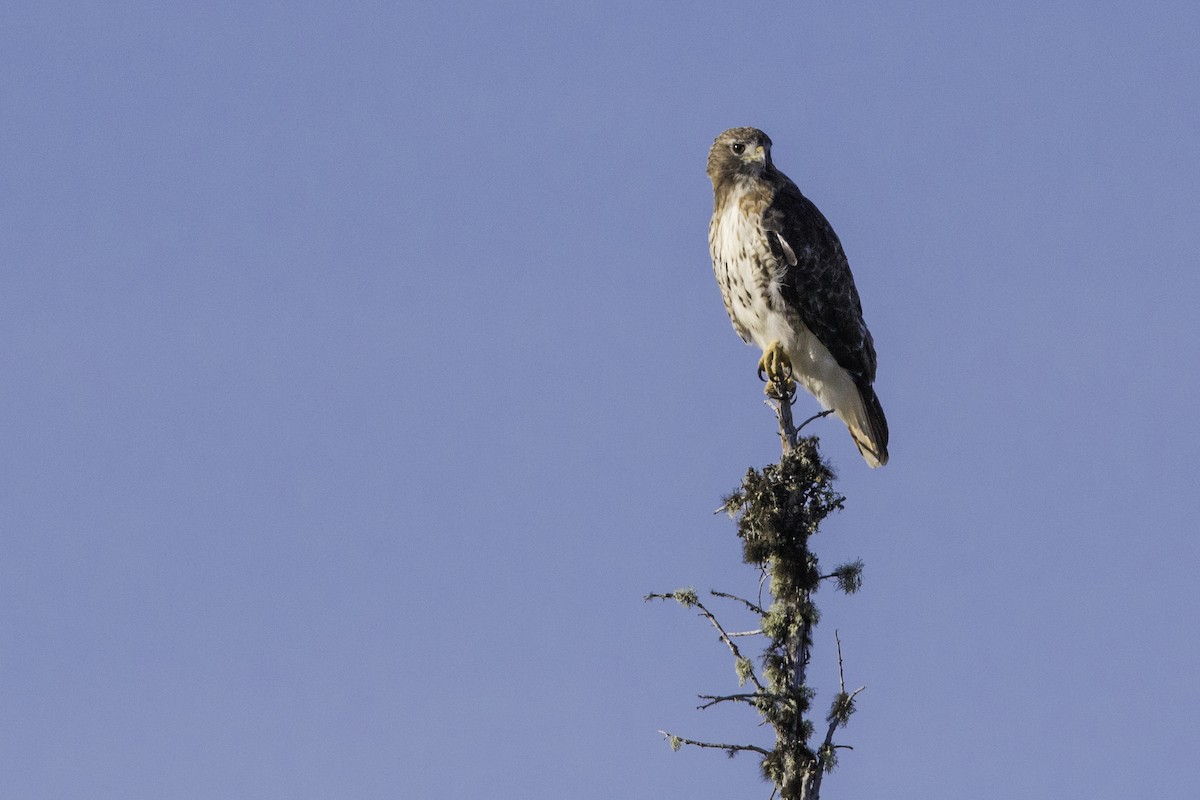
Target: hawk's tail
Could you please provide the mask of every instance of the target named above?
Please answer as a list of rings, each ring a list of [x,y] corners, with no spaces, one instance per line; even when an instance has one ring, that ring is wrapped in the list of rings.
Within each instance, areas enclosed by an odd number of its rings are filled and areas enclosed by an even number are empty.
[[[861,415],[856,414],[850,419],[844,419],[858,449],[870,467],[876,468],[887,464],[889,456],[887,448],[889,435],[887,421],[877,396],[870,384],[865,383],[857,385],[862,402]]]

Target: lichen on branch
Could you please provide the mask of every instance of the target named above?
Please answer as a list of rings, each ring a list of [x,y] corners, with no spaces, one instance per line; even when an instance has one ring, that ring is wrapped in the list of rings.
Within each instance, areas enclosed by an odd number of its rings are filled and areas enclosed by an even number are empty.
[[[839,746],[832,741],[835,730],[845,725],[854,710],[854,699],[862,689],[847,693],[842,675],[840,639],[838,647],[840,689],[824,719],[828,726],[824,737],[813,743],[815,727],[811,708],[815,693],[807,682],[807,670],[812,651],[813,631],[821,616],[812,598],[824,580],[832,580],[841,591],[852,594],[861,586],[863,566],[860,560],[841,565],[824,575],[809,543],[827,516],[843,507],[844,498],[834,490],[835,474],[820,454],[816,437],[796,437],[780,414],[784,453],[779,463],[747,472],[739,488],[724,499],[722,509],[736,520],[745,562],[759,567],[766,577],[770,603],[755,603],[724,592],[711,591],[712,596],[735,601],[758,616],[758,626],[750,632],[731,634],[692,589],[649,595],[646,599],[674,599],[686,608],[694,608],[714,626],[734,657],[739,686],[750,683],[755,691],[721,695],[700,695],[703,709],[726,702],[750,704],[775,731],[774,747],[702,742],[663,732],[674,748],[686,745],[724,750],[731,755],[745,751],[760,753],[763,776],[774,784],[780,800],[818,800],[822,776],[836,765]],[[733,639],[760,635],[765,641],[758,671]]]

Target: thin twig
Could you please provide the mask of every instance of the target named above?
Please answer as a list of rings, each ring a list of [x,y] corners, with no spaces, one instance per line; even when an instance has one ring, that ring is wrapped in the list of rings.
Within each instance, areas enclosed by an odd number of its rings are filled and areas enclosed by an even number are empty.
[[[810,423],[829,415],[829,414],[833,413],[833,409],[827,409],[810,417],[806,420],[797,428],[797,432],[801,430]]]
[[[720,696],[708,695],[697,695],[701,699],[710,701],[697,707],[702,710],[723,702],[743,702],[754,706],[756,700],[765,699],[776,701],[780,701],[786,699],[776,694],[760,692],[755,692],[751,693],[743,693]]]
[[[746,676],[759,692],[766,692],[765,688],[758,678],[753,668],[753,662],[743,657],[737,645],[733,640],[733,636],[752,635],[748,633],[741,633],[731,634],[727,632],[712,612],[707,609],[699,600],[695,598],[694,593],[688,590],[687,602],[680,600],[680,592],[664,593],[649,593],[644,598],[645,602],[653,599],[668,600],[675,600],[688,607],[695,607],[714,627],[718,631],[721,641],[725,643],[730,650],[739,666],[739,676],[744,665]]]
[[[845,691],[845,686],[842,651],[840,640],[840,633],[836,628],[834,632],[838,659],[839,675],[840,689],[843,694]]]
[[[695,605],[717,630],[721,639],[728,647],[739,663],[753,664],[748,659],[744,659],[736,644],[713,614],[698,600]],[[765,688],[760,682],[751,665],[748,671],[748,678],[760,692],[764,692]]]
[[[820,787],[828,759],[827,753],[834,749],[854,749],[847,745],[834,745],[832,740],[837,727],[846,721],[832,712],[822,746],[818,751],[816,763],[806,781],[806,791],[811,787],[811,797],[819,796]],[[851,703],[856,696],[867,687],[860,687],[847,696],[845,686],[843,660],[839,633],[835,629],[835,639],[837,647],[839,675],[840,697],[846,697],[846,703]]]

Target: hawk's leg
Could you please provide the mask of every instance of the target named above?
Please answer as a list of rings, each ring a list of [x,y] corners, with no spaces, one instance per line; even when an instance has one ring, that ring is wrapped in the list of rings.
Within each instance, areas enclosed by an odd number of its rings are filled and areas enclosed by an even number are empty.
[[[760,379],[766,381],[765,393],[774,398],[790,402],[795,392],[796,385],[793,379],[793,369],[785,350],[779,341],[772,341],[764,351],[758,363],[758,375]]]

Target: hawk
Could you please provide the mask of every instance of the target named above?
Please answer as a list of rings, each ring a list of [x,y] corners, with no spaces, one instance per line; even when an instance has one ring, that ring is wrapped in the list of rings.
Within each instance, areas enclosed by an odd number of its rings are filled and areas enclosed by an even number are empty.
[[[737,127],[719,134],[710,150],[706,169],[714,189],[714,210],[709,227],[709,243],[715,273],[732,326],[745,342],[758,345],[763,350],[758,373],[790,387],[791,377],[844,422],[867,464],[875,468],[887,463],[888,426],[873,386],[877,362],[872,337],[864,322],[859,296],[841,242],[824,216],[771,161],[771,139],[758,128]]]

